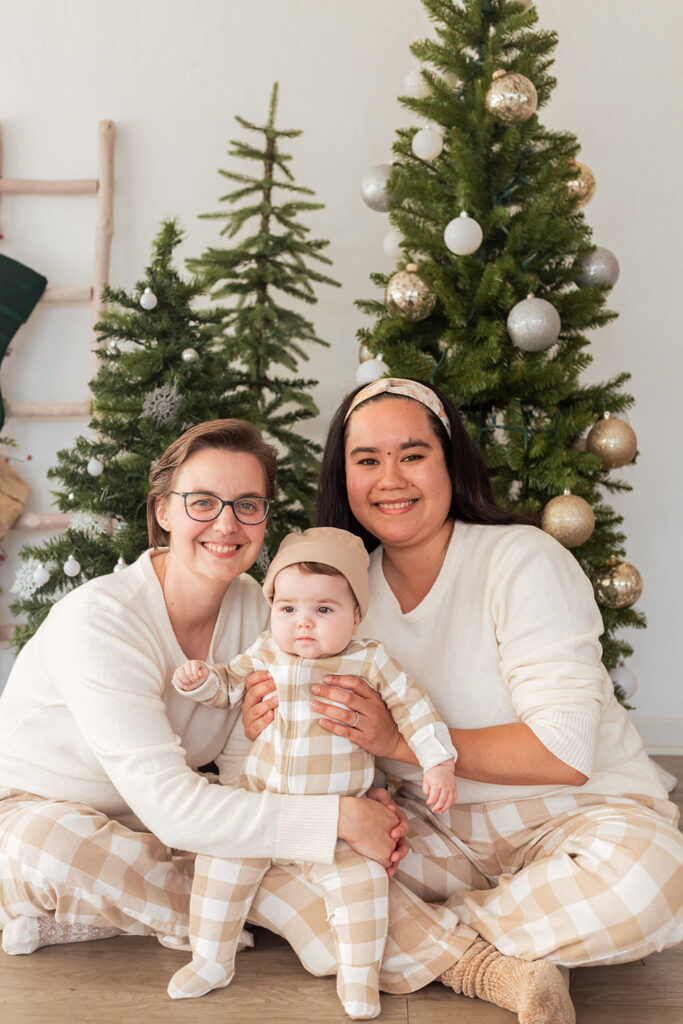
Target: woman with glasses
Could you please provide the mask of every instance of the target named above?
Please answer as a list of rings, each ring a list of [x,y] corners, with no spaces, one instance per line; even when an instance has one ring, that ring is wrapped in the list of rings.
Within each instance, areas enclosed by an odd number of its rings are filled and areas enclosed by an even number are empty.
[[[118,934],[155,934],[165,946],[186,946],[193,854],[332,862],[337,837],[389,869],[402,855],[403,820],[379,801],[332,796],[290,796],[212,785],[196,770],[219,756],[234,726],[234,740],[220,773],[236,768],[247,749],[238,712],[205,707],[183,698],[170,684],[175,667],[190,658],[224,663],[249,646],[266,624],[269,608],[257,583],[246,574],[261,549],[274,490],[275,454],[254,426],[236,419],[197,424],[170,446],[151,471],[147,512],[151,547],[134,564],[117,573],[91,580],[62,597],[18,657],[0,701],[0,924],[6,953],[28,953],[42,945]]]

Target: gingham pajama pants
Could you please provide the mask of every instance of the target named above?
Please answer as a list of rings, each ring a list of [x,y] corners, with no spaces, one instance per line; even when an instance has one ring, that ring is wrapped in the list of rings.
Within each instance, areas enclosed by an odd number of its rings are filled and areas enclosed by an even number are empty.
[[[457,805],[437,819],[418,801],[400,801],[411,821],[410,852],[389,884],[389,927],[379,982],[381,991],[404,993],[422,988],[459,959],[479,933],[505,953],[531,960],[543,957],[570,966],[626,962],[666,948],[683,939],[683,838],[676,828],[677,810],[669,801],[563,793],[557,795],[484,805]],[[187,938],[193,857],[174,857],[153,835],[131,831],[80,804],[45,800],[26,794],[0,800],[0,926],[16,916],[52,914],[60,921],[119,927],[130,932]],[[319,889],[294,865],[272,865],[253,900],[248,920],[285,936],[311,974],[335,974],[337,955]]]

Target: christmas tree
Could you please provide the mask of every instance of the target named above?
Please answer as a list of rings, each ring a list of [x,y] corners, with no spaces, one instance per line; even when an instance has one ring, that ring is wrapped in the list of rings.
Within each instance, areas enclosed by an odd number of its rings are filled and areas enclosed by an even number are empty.
[[[174,266],[173,253],[184,237],[175,221],[166,221],[154,241],[151,262],[131,292],[107,287],[103,297],[108,306],[96,328],[101,345],[99,370],[90,384],[92,400],[91,436],[77,436],[72,448],[59,451],[57,464],[47,475],[61,484],[55,495],[60,511],[72,513],[67,530],[42,543],[21,548],[22,563],[12,589],[18,595],[11,607],[12,613],[26,621],[14,631],[12,644],[19,649],[39,626],[56,600],[79,584],[132,562],[147,547],[146,502],[150,466],[183,431],[198,421],[234,416],[252,418],[254,403],[245,375],[228,365],[215,331],[218,318],[214,312],[198,312],[192,305],[203,292],[197,279],[184,280]]]
[[[372,209],[388,209],[392,227],[384,249],[399,262],[393,275],[373,274],[371,280],[385,289],[384,301],[361,301],[358,307],[375,318],[374,325],[358,332],[362,343],[358,382],[388,373],[434,382],[455,400],[489,467],[496,498],[502,505],[537,516],[541,526],[570,548],[593,583],[604,621],[603,656],[621,701],[626,695],[620,683],[632,675],[621,663],[633,650],[616,632],[624,626],[644,627],[644,616],[632,608],[642,587],[638,571],[626,561],[621,517],[604,501],[604,493],[631,489],[610,471],[633,460],[638,442],[623,415],[634,399],[622,389],[628,373],[596,385],[581,384],[580,375],[592,363],[587,334],[617,316],[606,308],[607,295],[619,272],[615,256],[595,245],[582,210],[596,186],[590,169],[576,160],[580,145],[571,133],[546,130],[534,111],[548,102],[556,82],[548,73],[557,36],[537,29],[537,16],[530,4],[500,0],[422,0],[436,35],[411,47],[421,66],[408,74],[401,105],[428,124],[398,130],[393,147],[393,165],[376,167],[363,182],[363,198]]]
[[[200,258],[188,262],[220,305],[220,328],[228,359],[242,370],[255,403],[253,421],[278,450],[277,492],[266,538],[266,549],[274,552],[285,533],[310,526],[314,516],[314,502],[320,447],[297,432],[296,425],[319,414],[310,392],[317,381],[297,377],[299,360],[307,360],[306,343],[328,345],[317,336],[313,325],[290,302],[317,303],[314,285],[338,283],[311,265],[332,263],[323,253],[329,242],[309,237],[309,229],[299,217],[324,206],[305,197],[315,195],[311,189],[295,184],[289,165],[291,157],[280,149],[281,140],[297,138],[302,131],[275,128],[278,93],[277,82],[272,89],[267,122],[260,126],[237,116],[236,121],[247,131],[257,134],[254,143],[231,139],[228,156],[257,164],[253,174],[221,169],[220,174],[238,186],[220,199],[229,208],[204,216],[225,222],[220,234],[229,239],[239,236],[232,248],[209,247]],[[291,301],[282,306],[278,293]]]

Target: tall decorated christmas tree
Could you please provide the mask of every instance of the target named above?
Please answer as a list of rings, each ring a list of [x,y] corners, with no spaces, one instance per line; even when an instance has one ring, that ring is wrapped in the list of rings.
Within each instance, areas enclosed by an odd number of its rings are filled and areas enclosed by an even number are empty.
[[[588,335],[617,316],[606,307],[607,296],[618,275],[618,263],[611,251],[595,245],[582,209],[596,189],[592,171],[577,160],[579,145],[573,134],[547,130],[535,112],[549,101],[555,82],[548,72],[557,36],[537,28],[537,16],[530,4],[505,0],[422,0],[435,29],[435,37],[415,43],[411,50],[420,63],[407,77],[401,104],[422,123],[397,131],[392,164],[375,167],[362,182],[362,196],[372,209],[388,211],[392,227],[383,247],[398,263],[392,275],[374,274],[372,280],[384,289],[384,299],[357,303],[376,322],[361,331],[359,383],[387,374],[414,377],[437,384],[456,402],[489,467],[497,500],[503,505],[538,516],[540,525],[572,551],[592,581],[604,621],[603,652],[620,700],[634,691],[633,675],[622,663],[633,650],[617,633],[623,626],[644,627],[645,619],[634,607],[643,586],[638,571],[627,561],[621,517],[606,503],[605,494],[631,489],[612,472],[634,459],[638,441],[624,416],[633,399],[623,391],[627,373],[593,386],[580,380],[592,360]]]
[[[16,596],[10,610],[26,623],[14,630],[13,643],[18,649],[34,633],[56,600],[80,583],[129,564],[147,547],[146,506],[149,468],[171,442],[192,424],[214,418],[234,416],[253,418],[254,400],[244,372],[227,364],[221,341],[214,336],[218,317],[214,312],[198,312],[193,305],[203,290],[196,279],[184,280],[175,268],[173,254],[184,236],[174,221],[166,221],[154,241],[151,262],[131,292],[108,287],[103,295],[108,307],[96,327],[101,344],[99,370],[91,382],[92,402],[91,435],[77,437],[72,448],[58,452],[58,463],[47,474],[60,485],[55,492],[57,508],[72,515],[68,529],[40,544],[25,546],[20,552],[22,563],[12,588]]]
[[[289,166],[292,157],[281,150],[281,141],[296,138],[302,132],[275,128],[278,92],[277,82],[272,90],[267,121],[261,126],[237,116],[240,126],[257,137],[254,141],[231,140],[228,156],[256,165],[251,173],[221,169],[220,174],[238,186],[220,198],[227,208],[204,216],[225,222],[220,235],[236,241],[229,247],[209,247],[201,257],[189,264],[209,290],[213,300],[219,303],[220,330],[228,360],[242,372],[254,401],[253,420],[278,450],[277,492],[266,538],[266,549],[274,552],[285,533],[312,525],[320,446],[298,433],[298,424],[319,414],[310,392],[316,381],[298,377],[299,361],[308,359],[306,344],[326,344],[296,306],[316,303],[315,285],[338,283],[315,267],[332,263],[323,253],[329,242],[308,237],[310,229],[300,220],[302,215],[322,208],[322,204],[310,200],[313,190],[296,184]]]

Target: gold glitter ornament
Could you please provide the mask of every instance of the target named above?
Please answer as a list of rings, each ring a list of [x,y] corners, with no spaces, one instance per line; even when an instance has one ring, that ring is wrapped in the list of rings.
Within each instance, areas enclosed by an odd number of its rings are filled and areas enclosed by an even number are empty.
[[[541,524],[543,530],[552,536],[567,548],[577,547],[589,539],[593,532],[595,524],[595,519],[593,511],[589,503],[579,496],[572,494],[569,490],[565,490],[563,494],[551,499],[543,510]]]
[[[521,74],[500,69],[494,72],[491,84],[486,95],[485,104],[487,111],[503,124],[510,125],[521,123],[527,120],[535,113],[538,101],[536,90],[532,82]]]
[[[641,595],[643,587],[643,582],[640,573],[632,564],[613,557],[608,564],[598,571],[593,580],[594,590],[597,601],[604,606],[614,609],[629,607],[636,603]]]
[[[619,468],[631,462],[636,455],[638,444],[637,437],[631,426],[623,420],[606,413],[604,418],[598,421],[591,429],[586,439],[586,450],[598,456],[601,460],[604,468],[608,469]]]
[[[567,187],[570,197],[578,199],[577,206],[580,208],[586,205],[593,197],[596,191],[596,180],[594,174],[588,166],[575,160],[569,160],[570,164],[576,169],[577,173],[576,177],[567,182]]]
[[[412,322],[420,321],[428,316],[434,308],[436,301],[436,297],[419,273],[417,264],[411,263],[404,270],[399,271],[390,278],[386,287],[384,299],[387,310],[391,315],[400,315],[405,319]]]

